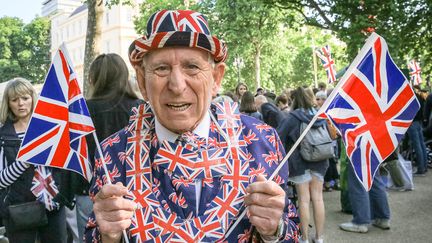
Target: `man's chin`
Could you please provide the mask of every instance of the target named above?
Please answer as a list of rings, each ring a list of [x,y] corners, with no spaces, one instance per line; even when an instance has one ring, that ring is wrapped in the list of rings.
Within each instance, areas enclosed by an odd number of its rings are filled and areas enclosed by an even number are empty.
[[[198,126],[199,122],[199,121],[192,122],[191,123],[190,118],[186,120],[178,119],[173,119],[167,120],[164,122],[162,122],[160,121],[163,126],[169,130],[178,134],[181,134],[185,132],[192,131]]]

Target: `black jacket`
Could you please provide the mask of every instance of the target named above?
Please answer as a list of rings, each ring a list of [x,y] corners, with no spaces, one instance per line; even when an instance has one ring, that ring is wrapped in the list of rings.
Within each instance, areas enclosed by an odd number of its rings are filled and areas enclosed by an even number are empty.
[[[136,99],[124,96],[108,99],[91,99],[86,101],[93,122],[95,127],[98,140],[101,142],[112,134],[124,128],[129,122],[130,113],[133,107],[137,107],[144,102],[140,99]],[[75,173],[71,174],[72,180],[71,188],[74,194],[81,195],[88,195],[89,183],[79,174]],[[94,159],[96,148],[96,144],[93,138],[93,133],[86,136],[88,147],[90,161],[94,169]]]
[[[273,104],[269,102],[261,105],[261,112],[263,120],[265,123],[276,129],[280,123],[287,115],[287,113],[279,110],[276,105]]]

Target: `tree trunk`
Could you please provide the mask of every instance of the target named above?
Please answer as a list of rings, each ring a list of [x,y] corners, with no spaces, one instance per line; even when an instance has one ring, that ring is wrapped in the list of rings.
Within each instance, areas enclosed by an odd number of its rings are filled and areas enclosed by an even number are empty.
[[[254,56],[255,62],[255,81],[256,89],[261,87],[260,72],[260,57],[261,49],[259,44],[255,44],[255,58]]]
[[[102,17],[103,17],[104,5],[103,0],[87,0],[88,12],[87,30],[85,47],[84,64],[83,83],[84,97],[88,92],[89,83],[88,80],[88,74],[90,66],[94,59],[99,55],[101,51]]]

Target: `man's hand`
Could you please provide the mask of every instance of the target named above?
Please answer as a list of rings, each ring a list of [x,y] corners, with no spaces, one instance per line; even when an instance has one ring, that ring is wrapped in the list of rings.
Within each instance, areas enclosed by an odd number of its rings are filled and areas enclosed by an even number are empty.
[[[285,205],[285,192],[278,184],[273,181],[267,181],[263,175],[259,175],[256,182],[250,184],[246,190],[247,194],[245,197],[245,202],[249,215],[249,219],[252,225],[254,225],[258,231],[263,236],[272,236],[276,233]]]
[[[122,231],[126,229],[130,226],[132,217],[136,208],[136,203],[122,197],[128,194],[128,190],[119,182],[114,185],[110,184],[104,185],[100,191],[96,194],[93,208],[95,214],[98,227],[102,237],[103,242],[120,242],[122,235]]]

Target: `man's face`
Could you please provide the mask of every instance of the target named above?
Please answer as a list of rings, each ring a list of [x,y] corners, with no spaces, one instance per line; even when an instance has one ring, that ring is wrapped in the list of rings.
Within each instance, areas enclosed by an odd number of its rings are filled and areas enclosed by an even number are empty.
[[[144,60],[144,67],[137,69],[137,75],[138,83],[144,99],[149,101],[154,112],[159,122],[165,127],[173,132],[180,133],[193,130],[202,119],[209,108],[212,96],[216,96],[221,84],[225,69],[225,63],[213,64],[209,61],[209,53],[205,51],[197,49],[185,47],[175,47],[171,48],[164,48],[152,51],[147,54]]]

